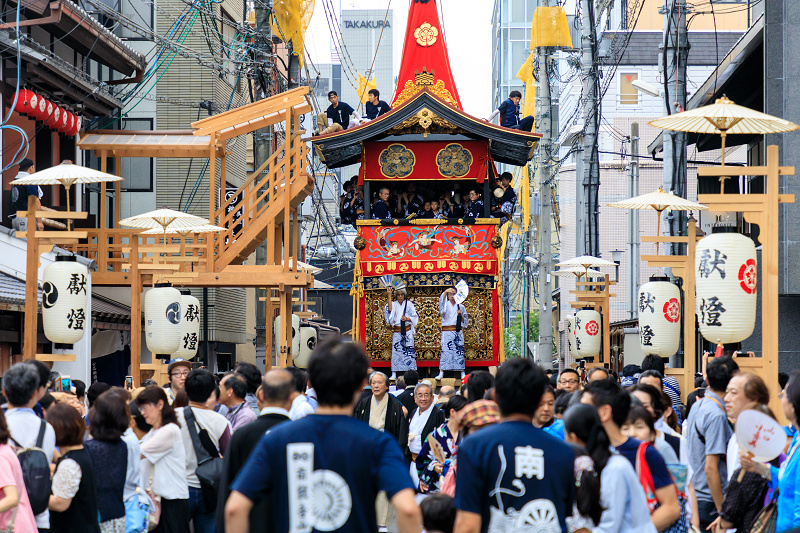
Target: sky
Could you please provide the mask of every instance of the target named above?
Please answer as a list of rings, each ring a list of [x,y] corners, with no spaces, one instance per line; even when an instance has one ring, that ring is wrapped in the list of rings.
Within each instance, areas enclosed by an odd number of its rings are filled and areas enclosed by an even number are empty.
[[[494,0],[437,0],[441,10],[452,70],[465,111],[476,116],[488,116],[491,112],[491,77],[492,73],[491,22]],[[317,0],[314,15],[306,37],[307,48],[314,63],[330,63],[331,38],[322,2],[332,4],[338,18],[340,0]],[[394,39],[395,60],[394,67],[396,75],[400,66],[400,57],[405,35],[406,23],[410,0],[341,0],[341,9],[393,9],[395,18]]]

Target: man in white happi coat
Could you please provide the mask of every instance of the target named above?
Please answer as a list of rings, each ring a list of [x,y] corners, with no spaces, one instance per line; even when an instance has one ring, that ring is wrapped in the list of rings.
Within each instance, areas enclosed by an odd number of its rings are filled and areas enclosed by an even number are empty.
[[[441,294],[439,300],[439,308],[442,321],[440,371],[436,378],[438,380],[442,379],[446,370],[460,371],[463,380],[465,367],[464,336],[463,331],[468,325],[468,315],[464,305],[456,303],[455,297],[456,289],[451,287]]]
[[[392,340],[392,357],[391,364],[392,374],[390,379],[395,379],[397,372],[404,372],[409,369],[417,369],[414,345],[414,332],[419,318],[413,303],[407,299],[407,292],[403,289],[396,291],[396,301],[393,301],[393,287],[387,287],[387,296],[388,302],[384,310],[384,316],[387,323],[393,329]]]

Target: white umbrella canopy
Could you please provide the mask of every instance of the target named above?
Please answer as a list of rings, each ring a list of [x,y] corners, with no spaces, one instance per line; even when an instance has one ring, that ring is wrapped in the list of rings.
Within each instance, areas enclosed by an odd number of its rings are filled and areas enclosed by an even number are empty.
[[[654,120],[649,123],[651,126],[672,131],[681,131],[705,134],[720,134],[722,138],[722,165],[725,166],[725,142],[727,134],[758,134],[781,133],[797,130],[800,126],[789,121],[759,112],[752,109],[737,105],[725,96],[716,100],[714,104],[705,106]]]
[[[660,235],[660,231],[661,213],[666,210],[668,211],[677,210],[681,211],[708,210],[707,206],[680,197],[664,191],[660,186],[655,192],[608,204],[609,207],[629,209],[650,209],[656,211],[658,215],[657,222],[657,236]],[[657,254],[658,256],[659,243],[656,243]]]
[[[120,221],[120,225],[129,227],[145,229],[158,229],[165,234],[168,229],[173,230],[189,230],[201,226],[208,225],[209,221],[200,217],[186,213],[172,210],[167,208],[164,208],[124,219]]]
[[[97,170],[67,162],[63,162],[25,177],[19,178],[13,181],[12,184],[17,185],[49,185],[60,184],[68,188],[77,183],[85,184],[90,183],[121,181],[123,178]]]
[[[147,230],[138,234],[142,235],[162,235],[163,233],[170,234],[178,234],[184,236],[191,234],[213,233],[227,230],[224,227],[208,224],[203,224],[205,225],[193,226],[188,228],[184,227],[178,227],[168,226],[165,231],[160,227]]]
[[[69,211],[70,201],[70,190],[73,185],[77,183],[83,184],[120,181],[124,178],[97,170],[75,164],[69,161],[64,161],[62,163],[34,173],[24,177],[14,180],[11,185],[53,185],[60,184],[65,187],[67,204],[67,208]],[[71,228],[71,220],[68,220],[68,228]]]
[[[614,262],[591,256],[586,255],[584,256],[576,257],[572,259],[558,263],[554,266],[561,268],[576,267],[582,267],[586,272],[590,268],[596,268],[612,266],[616,266]]]
[[[562,277],[574,277],[579,278],[585,276],[590,276],[592,277],[604,275],[599,271],[592,269],[585,269],[582,267],[569,267],[558,270],[553,272],[554,275]]]

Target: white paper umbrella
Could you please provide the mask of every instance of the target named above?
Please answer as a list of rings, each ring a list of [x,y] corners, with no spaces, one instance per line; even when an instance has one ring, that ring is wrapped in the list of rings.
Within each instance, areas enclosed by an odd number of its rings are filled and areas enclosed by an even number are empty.
[[[149,230],[154,229],[160,229],[166,245],[166,237],[168,229],[173,230],[177,233],[192,230],[190,229],[209,225],[209,221],[197,216],[165,208],[127,218],[120,221],[120,225],[124,226]]]
[[[589,276],[594,277],[603,275],[601,272],[593,269],[585,269],[582,267],[569,267],[568,268],[564,268],[552,272],[554,275],[562,277],[572,277],[579,278],[585,276]]]
[[[722,138],[722,166],[725,166],[725,142],[727,134],[757,134],[780,133],[797,130],[800,126],[789,121],[769,115],[735,104],[724,95],[713,104],[653,120],[649,124],[655,127],[675,131],[681,131],[705,134],[720,134]]]
[[[92,183],[121,181],[123,178],[97,170],[73,164],[72,162],[66,161],[58,165],[53,166],[24,177],[14,180],[11,185],[53,185],[60,184],[65,187],[67,203],[67,207],[69,210],[70,202],[70,191],[72,186],[77,183],[84,184]]]
[[[708,210],[707,206],[691,201],[664,191],[660,186],[655,192],[608,204],[609,207],[628,209],[638,209],[642,210],[647,209],[654,210],[658,213],[657,224],[657,232],[656,237],[660,235],[661,212],[665,211],[680,210],[678,211]],[[657,253],[659,248],[658,243],[656,243]]]
[[[140,232],[140,235],[161,235],[165,233],[168,234],[178,234],[184,236],[184,237],[190,234],[215,233],[216,232],[225,231],[226,228],[209,224],[202,225],[189,228],[179,227],[181,228],[173,227],[167,227],[166,230],[160,227]]]
[[[612,266],[616,266],[614,262],[591,256],[581,256],[556,264],[555,266],[560,268],[577,267],[583,267],[586,271],[590,268],[596,268]]]

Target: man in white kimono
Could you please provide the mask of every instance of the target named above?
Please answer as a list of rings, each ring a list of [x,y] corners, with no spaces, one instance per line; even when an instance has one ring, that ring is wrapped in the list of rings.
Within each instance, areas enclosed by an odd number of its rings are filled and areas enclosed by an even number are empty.
[[[409,369],[417,369],[414,345],[414,332],[419,318],[414,305],[407,298],[405,289],[398,290],[396,296],[396,302],[393,301],[393,287],[387,287],[387,295],[388,303],[385,307],[384,314],[386,322],[393,329],[392,342],[391,379],[396,379],[397,372],[404,372]]]
[[[455,303],[456,288],[449,288],[440,295],[439,302],[439,308],[442,319],[441,350],[440,361],[440,371],[435,379],[439,380],[443,378],[445,370],[456,370],[461,372],[461,376],[463,380],[465,367],[464,337],[462,329],[468,327],[468,316],[464,305]]]

